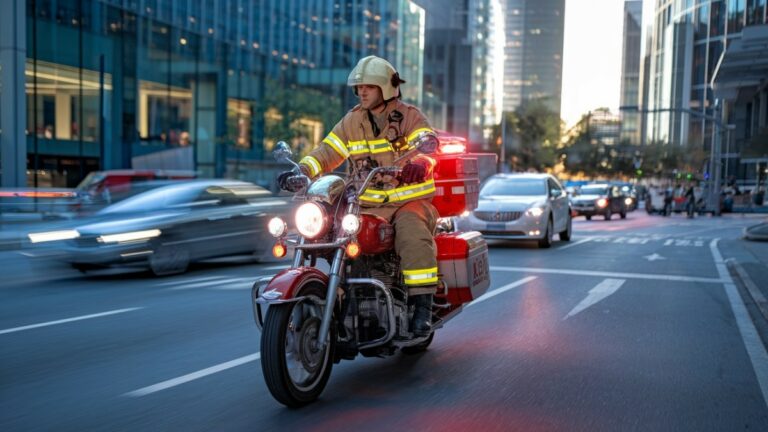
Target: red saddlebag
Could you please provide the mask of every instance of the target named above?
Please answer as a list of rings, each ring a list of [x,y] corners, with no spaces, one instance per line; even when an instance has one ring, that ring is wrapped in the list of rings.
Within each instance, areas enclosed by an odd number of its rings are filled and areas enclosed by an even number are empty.
[[[472,301],[485,293],[490,285],[490,276],[487,245],[485,240],[479,232],[474,231],[463,233],[445,233],[437,235],[435,239],[437,246],[438,270],[441,279],[447,287],[447,292],[442,293],[438,289],[438,295],[445,295],[449,304],[458,305]]]
[[[437,162],[434,172],[435,185],[436,189],[432,202],[438,211],[441,217],[458,216],[464,212],[473,210],[478,206],[479,192],[478,165],[476,158],[463,154],[440,154],[432,156]]]

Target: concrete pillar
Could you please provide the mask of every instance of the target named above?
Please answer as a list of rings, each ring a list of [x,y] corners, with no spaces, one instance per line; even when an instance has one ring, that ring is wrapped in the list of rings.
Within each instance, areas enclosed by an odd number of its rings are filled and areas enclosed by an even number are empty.
[[[3,11],[0,15],[0,148],[2,163],[2,172],[0,180],[0,187],[26,187],[26,158],[27,154],[25,130],[26,120],[25,71],[26,51],[26,37],[25,0],[9,0],[2,5]]]

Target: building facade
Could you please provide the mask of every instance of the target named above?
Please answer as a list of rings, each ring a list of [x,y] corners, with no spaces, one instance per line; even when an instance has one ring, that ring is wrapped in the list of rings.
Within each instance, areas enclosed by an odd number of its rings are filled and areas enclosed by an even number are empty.
[[[625,0],[624,4],[623,25],[623,39],[620,106],[627,107],[637,107],[640,103],[640,85],[642,22],[642,0]],[[640,125],[641,114],[636,110],[624,110],[621,114],[621,141],[636,145],[640,144],[641,123]]]
[[[708,148],[712,135],[717,129],[710,119],[714,117],[715,99],[712,89],[711,82],[725,47],[741,37],[744,27],[766,22],[766,0],[656,0],[652,42],[649,48],[650,58],[650,71],[648,79],[649,97],[647,108],[647,141],[681,146],[696,145]]]
[[[565,0],[503,0],[505,45],[504,52],[503,90],[504,94],[503,111],[508,112],[514,111],[528,100],[536,99],[544,101],[559,118],[561,101]]]
[[[73,186],[91,170],[134,167],[190,168],[205,177],[222,176],[246,178],[264,184],[272,181],[254,169],[277,140],[289,141],[299,153],[308,151],[356,101],[346,85],[347,74],[359,59],[369,54],[388,58],[408,82],[404,87],[404,99],[417,104],[422,98],[421,72],[422,67],[425,11],[409,0],[328,2],[317,0],[278,1],[240,0],[27,0],[11,0],[24,11],[23,28],[10,51],[25,53],[22,80],[3,79],[3,97],[10,92],[9,85],[23,88],[24,97],[11,104],[24,112],[23,140],[13,124],[0,124],[4,140],[1,158],[6,159],[10,148],[25,152],[29,186]],[[5,140],[12,135],[18,138],[10,146]]]

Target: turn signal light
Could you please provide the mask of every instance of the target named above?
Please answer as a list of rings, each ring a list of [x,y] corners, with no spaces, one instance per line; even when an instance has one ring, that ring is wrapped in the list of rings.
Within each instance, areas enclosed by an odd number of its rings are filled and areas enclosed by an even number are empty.
[[[285,256],[287,251],[286,250],[286,246],[281,243],[277,243],[273,246],[272,250],[273,256],[277,258],[281,258]]]
[[[361,250],[359,244],[352,242],[353,243],[349,243],[346,247],[346,255],[351,258],[355,258],[360,255]]]

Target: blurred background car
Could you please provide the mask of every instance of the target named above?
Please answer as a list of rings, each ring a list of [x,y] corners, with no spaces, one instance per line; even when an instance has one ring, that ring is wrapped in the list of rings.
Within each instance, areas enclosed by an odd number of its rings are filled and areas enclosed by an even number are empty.
[[[242,254],[254,254],[256,259],[270,256],[272,240],[266,229],[269,219],[275,216],[285,217],[291,210],[290,198],[276,197],[263,188],[248,182],[220,180],[165,181],[136,184],[131,188],[132,196],[107,206],[90,216],[74,220],[67,226],[59,226],[53,231],[27,234],[31,242],[42,247],[47,246],[61,252],[60,258],[81,271],[120,265],[133,265],[146,266],[157,276],[184,272],[191,262],[217,257]]]
[[[486,238],[499,239],[520,239],[537,240],[539,247],[545,248],[551,246],[554,234],[559,234],[559,240],[569,241],[571,237],[572,223],[568,198],[564,188],[554,177],[548,174],[497,174],[490,177],[481,187],[478,208],[455,219],[455,226],[460,230],[467,231],[471,230],[480,231]]]
[[[638,195],[639,197],[637,188],[633,184],[626,182],[610,182],[609,184],[613,186],[619,186],[624,197],[625,204],[627,212],[631,212],[637,209],[639,200]]]
[[[613,213],[618,213],[622,219],[626,219],[627,210],[627,206],[625,201],[626,197],[622,192],[620,186],[607,184],[589,184],[581,187],[580,193],[571,200],[574,212],[576,216],[585,216],[587,220],[591,220],[592,216],[598,215],[602,215],[605,220],[611,220]]]

